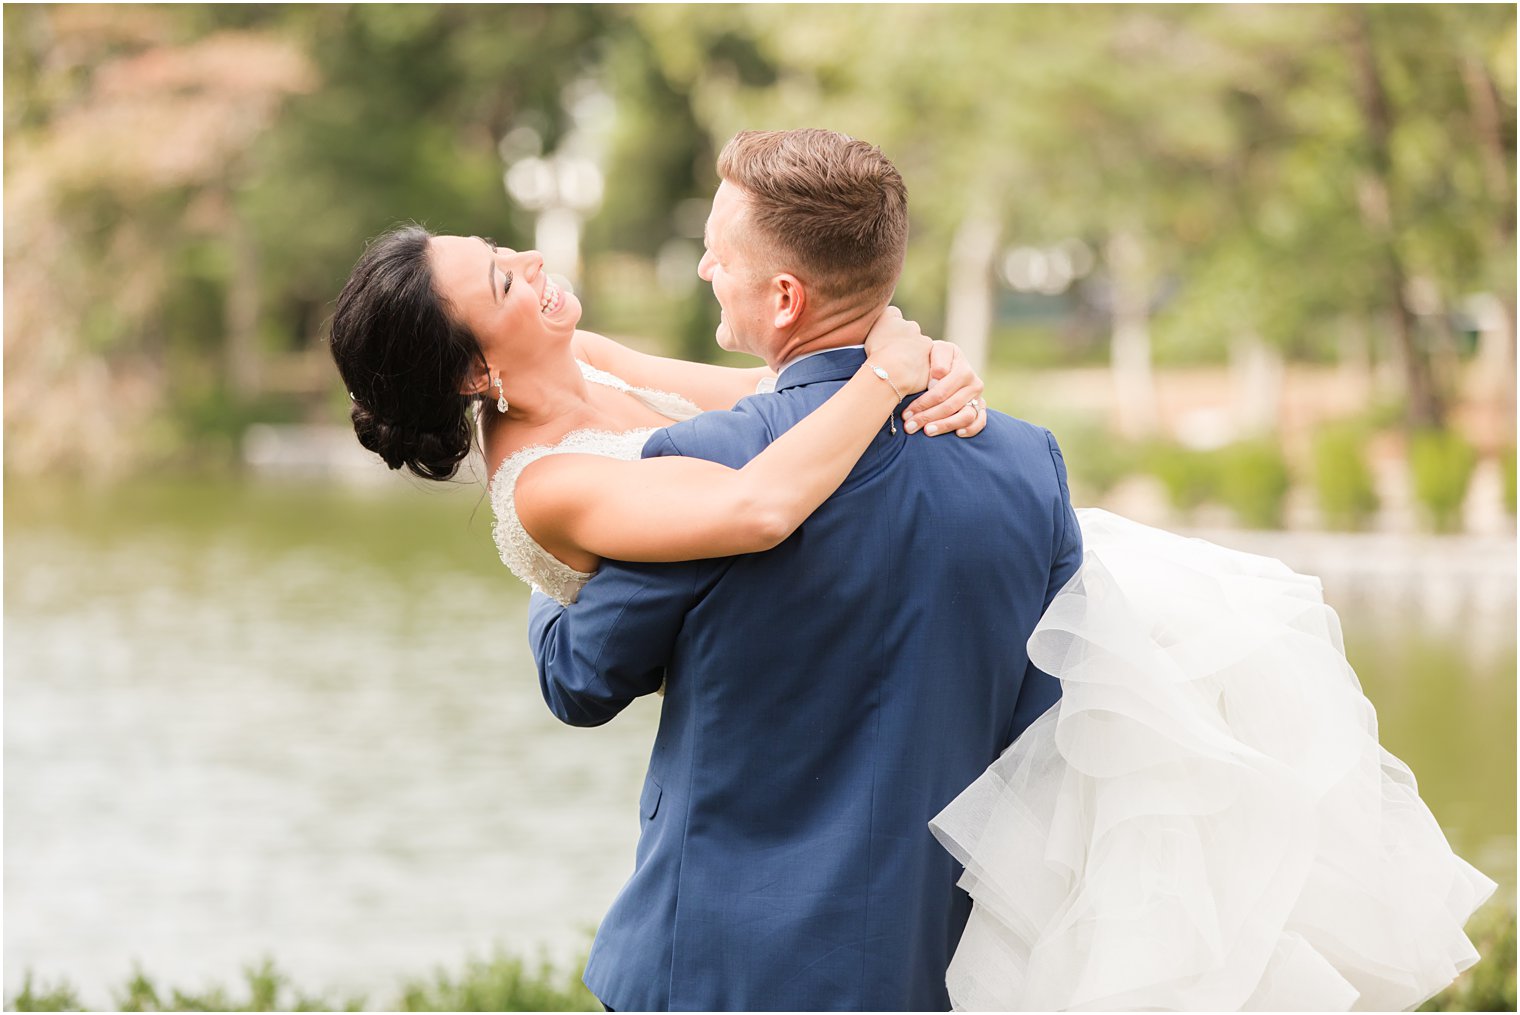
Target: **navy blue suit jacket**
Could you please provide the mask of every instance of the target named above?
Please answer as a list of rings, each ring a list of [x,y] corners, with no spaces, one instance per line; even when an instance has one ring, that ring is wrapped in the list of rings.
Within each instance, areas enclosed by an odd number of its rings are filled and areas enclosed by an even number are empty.
[[[642,824],[635,869],[599,928],[584,980],[601,1001],[618,1010],[946,1010],[944,975],[970,909],[953,859],[934,841],[926,823],[1059,696],[1058,682],[1030,666],[1024,645],[1044,608],[1081,563],[1081,535],[1071,508],[1061,454],[1048,430],[993,412],[982,435],[969,440],[880,433],[841,488],[782,545],[765,553],[673,564],[605,563],[571,608],[535,594],[530,613],[530,637],[546,701],[561,720],[584,727],[607,722],[636,697],[668,686],[640,805]],[[783,372],[775,393],[746,398],[732,411],[707,413],[653,434],[643,455],[688,455],[740,467],[837,390],[864,362],[860,349],[809,357]]]

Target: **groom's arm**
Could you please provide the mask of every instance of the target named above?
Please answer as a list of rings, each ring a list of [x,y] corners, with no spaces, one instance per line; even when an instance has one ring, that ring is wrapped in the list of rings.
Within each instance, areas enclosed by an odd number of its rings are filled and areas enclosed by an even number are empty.
[[[542,593],[533,593],[529,614],[529,638],[546,704],[561,721],[574,726],[596,726],[608,722],[637,697],[658,691],[695,583],[695,569],[691,563],[652,565],[609,565],[583,589],[577,602],[566,608]]]
[[[1064,457],[1053,435],[1046,431],[1046,436],[1058,486],[1060,502],[1056,512],[1054,539],[1055,551],[1041,613],[1048,608],[1056,595],[1076,573],[1083,561],[1083,546],[1081,530],[1070,500]],[[1022,731],[1060,699],[1060,682],[1031,663],[1027,666],[1016,704],[1012,727],[1015,732]]]
[[[607,560],[569,608],[540,593],[533,594],[529,617],[529,638],[546,704],[561,721],[575,726],[596,726],[608,722],[637,697],[659,690],[685,618],[713,574],[725,565],[720,559],[671,563],[631,563]],[[741,412],[712,412],[675,427],[656,431],[642,450],[645,458],[687,454],[737,467],[763,447],[769,437],[760,421]],[[673,430],[683,437],[678,447]]]

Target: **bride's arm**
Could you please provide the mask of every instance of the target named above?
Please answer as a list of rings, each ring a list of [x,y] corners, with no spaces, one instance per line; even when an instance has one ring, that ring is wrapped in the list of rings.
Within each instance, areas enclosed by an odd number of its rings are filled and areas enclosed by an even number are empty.
[[[632,561],[674,561],[726,556],[770,549],[787,538],[843,481],[905,394],[921,389],[927,381],[929,340],[891,307],[872,329],[868,360],[838,392],[739,470],[701,459],[672,457],[625,461],[592,455],[550,455],[525,467],[515,489],[517,511],[526,530],[541,546],[575,568],[588,571],[586,555]],[[885,370],[888,381],[874,371]]]
[[[743,397],[754,394],[761,379],[775,377],[768,367],[738,368],[691,362],[638,352],[600,334],[578,330],[574,338],[576,355],[593,366],[613,374],[635,386],[673,392],[685,396],[703,410],[729,409]],[[918,426],[936,425],[930,436],[956,431],[961,436],[975,436],[986,425],[985,413],[979,413],[967,403],[982,394],[983,384],[958,348],[950,342],[935,341],[929,355],[930,389],[905,408],[905,418],[916,418]]]
[[[742,398],[754,394],[761,379],[775,376],[767,367],[739,368],[691,362],[639,352],[599,334],[578,329],[575,334],[575,349],[579,358],[593,366],[611,373],[635,386],[673,392],[684,396],[704,410],[730,409]]]

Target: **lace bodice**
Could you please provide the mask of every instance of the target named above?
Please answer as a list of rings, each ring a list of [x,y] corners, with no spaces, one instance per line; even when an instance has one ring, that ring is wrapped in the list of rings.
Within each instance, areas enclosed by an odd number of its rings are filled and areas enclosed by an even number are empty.
[[[534,541],[522,525],[515,508],[515,484],[525,466],[549,454],[594,454],[626,460],[637,459],[649,435],[657,428],[649,427],[619,432],[584,428],[567,433],[556,445],[534,445],[519,450],[504,461],[490,481],[489,491],[496,522],[492,533],[503,563],[522,581],[568,606],[593,574],[580,572],[564,564]],[[673,421],[685,420],[701,412],[698,406],[682,396],[669,392],[633,387],[620,378],[581,362],[581,371],[585,379],[629,393],[650,408]]]

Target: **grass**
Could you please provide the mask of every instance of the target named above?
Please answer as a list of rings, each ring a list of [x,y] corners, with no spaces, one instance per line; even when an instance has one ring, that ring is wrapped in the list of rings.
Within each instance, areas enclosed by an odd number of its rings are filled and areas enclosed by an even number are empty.
[[[377,1009],[366,1009],[364,997],[333,998],[308,994],[294,988],[269,960],[245,968],[243,990],[214,988],[198,993],[160,989],[140,969],[114,996],[114,1010],[135,1012],[156,1011],[601,1011],[601,1006],[579,979],[580,963],[568,970],[541,961],[534,964],[500,952],[487,959],[470,959],[458,974],[439,970],[429,977],[407,981]],[[1514,906],[1489,905],[1474,916],[1467,931],[1483,958],[1451,986],[1421,1007],[1421,1011],[1516,1011],[1516,912]],[[18,1011],[83,1011],[77,992],[66,983],[40,984],[28,972],[21,991],[7,1002],[6,1009]]]
[[[572,970],[557,969],[544,960],[532,965],[519,957],[498,953],[487,959],[470,959],[457,975],[438,969],[431,976],[409,980],[377,1006],[367,1006],[365,996],[336,997],[299,991],[268,959],[245,968],[242,989],[212,988],[198,992],[161,988],[139,969],[114,995],[110,1010],[127,1012],[248,1011],[602,1011],[602,1006],[581,982],[577,964]],[[74,988],[65,982],[54,984],[37,983],[29,971],[18,994],[6,1002],[7,1011],[85,1011]]]

